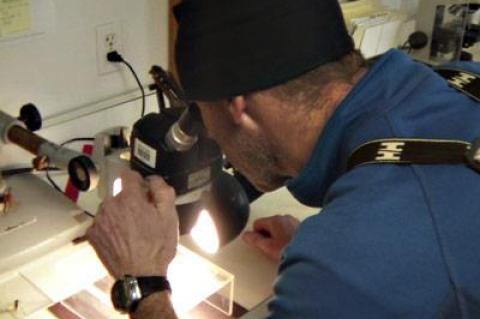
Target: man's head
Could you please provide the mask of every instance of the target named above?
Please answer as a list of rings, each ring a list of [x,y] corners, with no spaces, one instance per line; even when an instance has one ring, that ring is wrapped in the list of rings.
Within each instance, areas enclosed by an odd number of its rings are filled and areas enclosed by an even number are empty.
[[[262,191],[270,191],[284,185],[287,180],[297,175],[308,159],[319,134],[331,115],[365,70],[365,61],[359,52],[353,51],[337,61],[323,65],[301,76],[269,89],[253,92],[227,99],[207,102],[198,102],[206,126],[211,137],[217,141],[227,156],[228,160]]]
[[[235,166],[260,189],[266,191],[281,187],[286,180],[296,175],[308,159],[314,144],[329,115],[333,112],[332,105],[338,105],[341,99],[350,89],[356,74],[363,65],[363,59],[353,51],[353,43],[347,32],[337,0],[248,0],[236,1],[214,0],[184,0],[175,10],[179,26],[176,50],[176,60],[181,82],[189,98],[198,102],[207,128],[212,136],[220,145]]]

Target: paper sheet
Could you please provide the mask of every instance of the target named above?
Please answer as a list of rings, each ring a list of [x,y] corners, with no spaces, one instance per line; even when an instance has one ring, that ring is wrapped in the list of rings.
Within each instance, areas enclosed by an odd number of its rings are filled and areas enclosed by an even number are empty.
[[[32,9],[31,0],[0,0],[0,38],[30,31],[32,24]]]

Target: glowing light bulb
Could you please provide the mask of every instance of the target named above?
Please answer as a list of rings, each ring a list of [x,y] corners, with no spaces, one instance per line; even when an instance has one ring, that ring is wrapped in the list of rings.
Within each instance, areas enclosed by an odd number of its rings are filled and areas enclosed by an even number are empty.
[[[200,213],[196,223],[192,229],[190,233],[194,241],[201,249],[210,254],[213,254],[217,252],[220,246],[218,233],[215,225],[208,210],[203,209]]]
[[[113,187],[113,196],[115,196],[122,191],[122,180],[121,178],[117,178],[114,180]]]

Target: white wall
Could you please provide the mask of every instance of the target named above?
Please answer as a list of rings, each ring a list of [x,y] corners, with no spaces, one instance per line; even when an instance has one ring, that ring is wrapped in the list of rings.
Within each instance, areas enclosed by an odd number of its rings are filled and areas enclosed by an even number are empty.
[[[60,115],[80,109],[90,109],[102,100],[101,105],[106,108],[112,98],[137,90],[137,85],[129,71],[124,66],[118,65],[120,71],[100,76],[97,69],[96,42],[96,26],[112,22],[119,22],[122,27],[123,57],[133,65],[143,83],[147,84],[151,82],[148,72],[151,65],[158,64],[167,67],[168,41],[168,0],[31,0],[33,21],[32,32],[40,34],[12,39],[0,39],[0,110],[17,116],[19,107],[28,102],[33,102],[39,107],[44,118],[51,123],[58,123],[59,119],[70,120]],[[89,117],[75,118],[69,123],[64,123],[57,128],[50,128],[39,133],[58,142],[72,136],[89,135],[106,127],[118,117],[125,124],[133,122],[138,116],[140,101],[135,101],[132,107],[119,107],[117,112],[111,110],[104,114],[94,115],[98,120],[93,120]],[[12,147],[0,146],[0,166],[7,166],[21,154]],[[108,114],[109,121],[100,120]],[[138,92],[134,92],[133,96],[138,96]]]
[[[10,39],[0,38],[0,109],[13,115],[17,115],[19,107],[28,102],[34,102],[40,109],[48,127],[39,134],[59,143],[69,138],[79,136],[90,136],[99,131],[114,124],[130,125],[138,118],[140,101],[126,102],[139,95],[137,86],[129,71],[122,65],[117,66],[120,71],[100,76],[97,69],[96,34],[96,27],[111,22],[119,22],[122,27],[123,56],[134,66],[144,84],[151,82],[148,73],[150,66],[154,64],[167,65],[168,43],[168,0],[31,0],[33,23],[31,33],[36,34]],[[13,166],[21,166],[29,162],[31,157],[17,147],[0,145],[0,167]],[[419,0],[377,0],[394,8],[402,9],[414,7]],[[155,107],[155,99],[149,99],[151,109]],[[120,105],[114,109],[111,105]]]

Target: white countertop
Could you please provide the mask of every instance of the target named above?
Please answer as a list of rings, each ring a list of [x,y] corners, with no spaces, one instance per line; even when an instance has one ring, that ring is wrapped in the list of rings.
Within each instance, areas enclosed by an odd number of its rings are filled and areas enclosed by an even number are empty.
[[[189,237],[182,237],[181,243],[210,260],[222,268],[235,275],[235,293],[234,300],[239,304],[249,310],[254,308],[272,295],[272,285],[276,277],[278,265],[266,257],[260,252],[246,245],[241,238],[238,238],[224,247],[215,255],[211,256],[200,251],[194,245]],[[315,214],[320,210],[317,208],[310,208],[299,204],[285,188],[279,190],[265,195],[252,204],[251,209],[251,213],[247,228],[249,230],[255,219],[274,215],[278,214],[283,215],[289,214],[302,220],[311,215]]]
[[[187,235],[181,238],[182,244],[210,260],[215,264],[229,272],[235,276],[234,291],[234,300],[240,305],[249,310],[251,310],[269,298],[272,294],[272,286],[276,276],[278,265],[264,256],[262,253],[248,246],[239,238],[224,247],[215,255],[211,256],[207,254],[200,252]],[[255,219],[279,214],[290,214],[302,220],[307,217],[318,212],[318,209],[309,208],[298,203],[288,192],[285,187],[275,192],[263,196],[251,205],[251,213],[247,228],[249,230]],[[95,191],[81,196],[79,203],[81,207],[95,214],[99,201]]]

